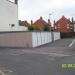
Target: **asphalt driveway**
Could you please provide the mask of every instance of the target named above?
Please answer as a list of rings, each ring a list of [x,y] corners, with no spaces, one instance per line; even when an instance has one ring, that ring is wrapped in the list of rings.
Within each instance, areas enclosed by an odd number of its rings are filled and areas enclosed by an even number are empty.
[[[0,75],[75,75],[75,69],[74,67],[66,68],[62,68],[62,64],[75,64],[75,43],[72,44],[72,43],[74,39],[70,39],[70,38],[68,39],[63,39],[56,41],[55,42],[44,45],[37,48],[26,49],[24,48],[12,48],[14,49],[8,48],[0,48]]]

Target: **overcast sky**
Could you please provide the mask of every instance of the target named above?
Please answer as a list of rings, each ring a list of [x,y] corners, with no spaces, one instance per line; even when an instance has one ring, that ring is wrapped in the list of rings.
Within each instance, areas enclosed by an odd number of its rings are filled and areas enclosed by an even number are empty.
[[[62,15],[64,15],[69,18],[70,17],[71,19],[72,16],[75,17],[75,0],[19,0],[19,19],[23,20],[27,20],[30,21],[31,19],[35,21],[36,20],[41,16],[46,20],[49,18],[49,14],[51,14],[50,19],[51,17],[51,21],[52,20],[56,19],[55,20],[59,19]]]

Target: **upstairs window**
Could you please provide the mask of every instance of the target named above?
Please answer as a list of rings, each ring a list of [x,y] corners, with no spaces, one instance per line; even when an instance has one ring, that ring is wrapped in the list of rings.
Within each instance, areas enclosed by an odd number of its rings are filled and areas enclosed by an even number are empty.
[[[58,24],[57,28],[60,28],[60,25]]]
[[[69,24],[67,24],[67,29],[69,29]]]
[[[74,25],[74,30],[75,28],[75,23]]]

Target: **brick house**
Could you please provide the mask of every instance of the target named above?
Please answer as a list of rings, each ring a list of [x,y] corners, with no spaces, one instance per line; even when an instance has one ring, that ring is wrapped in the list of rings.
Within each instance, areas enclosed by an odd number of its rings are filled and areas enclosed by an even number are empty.
[[[55,22],[54,20],[54,27],[55,31],[64,32],[73,32],[74,30],[74,22],[72,17],[72,21],[71,22],[69,18],[68,20],[65,16],[62,16],[59,20]]]
[[[24,21],[19,20],[19,25],[22,26],[29,27],[30,25],[26,20]]]
[[[51,23],[49,19],[48,18],[48,23],[44,20],[43,19],[41,16],[40,19],[36,20],[33,24],[34,27],[38,30],[39,30],[43,31],[46,24],[47,26],[48,24],[48,26],[50,30],[51,24]]]

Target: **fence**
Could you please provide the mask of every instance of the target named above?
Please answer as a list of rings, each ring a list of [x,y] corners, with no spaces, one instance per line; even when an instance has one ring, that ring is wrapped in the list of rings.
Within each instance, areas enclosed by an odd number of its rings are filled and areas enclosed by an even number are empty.
[[[60,32],[31,32],[19,31],[21,32],[17,31],[19,32],[0,32],[0,47],[36,47],[44,44],[49,43],[56,40],[60,39]]]
[[[48,43],[53,41],[50,39],[52,39],[51,34],[50,32],[33,32],[32,35],[32,46],[35,47]]]
[[[33,32],[32,35],[32,47],[36,47],[44,44],[49,43],[56,40],[60,39],[60,32]]]
[[[75,32],[61,32],[60,34],[61,38],[75,38]]]

